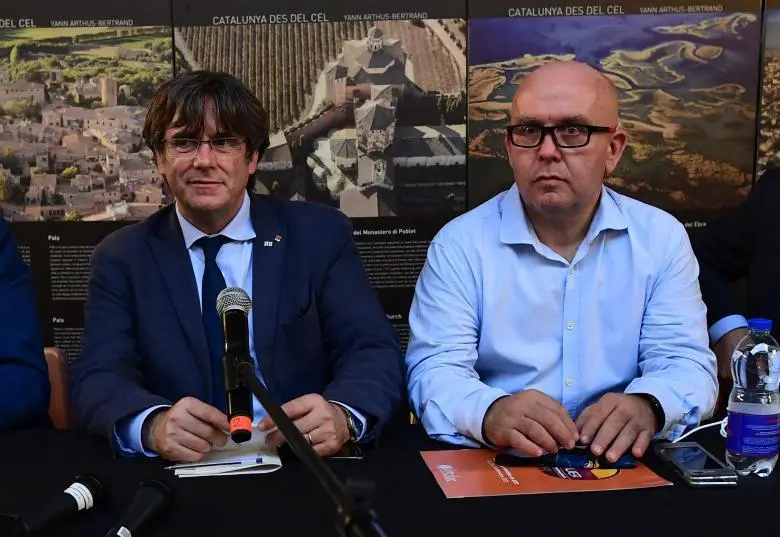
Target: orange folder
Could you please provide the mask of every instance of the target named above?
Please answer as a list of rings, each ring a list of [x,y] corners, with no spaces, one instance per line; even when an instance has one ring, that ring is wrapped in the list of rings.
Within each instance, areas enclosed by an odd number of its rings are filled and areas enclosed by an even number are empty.
[[[495,451],[487,449],[457,449],[459,450],[422,451],[421,455],[447,498],[453,498],[529,494],[617,490],[665,486],[671,486],[671,482],[660,477],[639,461],[634,469],[584,469],[541,467],[506,467],[495,464]]]

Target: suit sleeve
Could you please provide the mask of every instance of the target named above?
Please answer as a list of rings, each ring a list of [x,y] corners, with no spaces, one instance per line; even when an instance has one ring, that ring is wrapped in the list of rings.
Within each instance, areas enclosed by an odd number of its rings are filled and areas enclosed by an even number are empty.
[[[50,386],[33,287],[29,269],[20,256],[8,225],[0,218],[0,429],[14,429],[46,423],[50,398]]]
[[[102,435],[110,440],[113,448],[117,447],[113,441],[115,424],[120,420],[157,405],[172,405],[170,401],[151,393],[145,388],[141,361],[136,349],[136,331],[130,279],[122,259],[122,255],[132,255],[116,237],[110,237],[94,251],[91,261],[92,266],[85,309],[85,325],[80,356],[73,364],[70,377],[70,389],[74,416],[78,423],[89,432]]]
[[[398,407],[403,392],[402,358],[397,336],[366,276],[362,262],[353,239],[349,222],[344,218],[340,223],[337,253],[325,270],[325,275],[319,298],[324,346],[335,359],[333,378],[322,394],[325,399],[337,401],[355,409],[369,419],[369,429],[360,440],[366,442],[375,440],[382,427],[392,416]]]
[[[756,243],[760,238],[761,215],[767,202],[767,196],[773,196],[780,186],[780,171],[770,171],[757,182],[745,202],[727,215],[692,233],[692,246],[700,266],[700,281],[702,295],[707,308],[707,322],[710,327],[730,316],[740,315],[742,311],[731,287],[735,280],[747,276],[754,254]]]

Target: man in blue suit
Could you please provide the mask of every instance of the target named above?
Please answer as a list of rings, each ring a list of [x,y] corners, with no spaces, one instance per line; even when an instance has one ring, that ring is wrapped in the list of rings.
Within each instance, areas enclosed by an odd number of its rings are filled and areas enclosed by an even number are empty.
[[[231,75],[199,71],[176,78],[160,87],[151,102],[143,135],[176,202],[139,223],[121,229],[103,240],[93,254],[81,357],[73,363],[71,378],[72,403],[77,420],[90,431],[105,435],[120,454],[157,456],[176,461],[198,461],[216,445],[225,445],[228,426],[220,367],[224,341],[214,299],[225,286],[244,288],[254,304],[249,317],[250,352],[261,380],[320,456],[334,455],[347,441],[373,442],[400,402],[403,385],[401,353],[397,337],[368,282],[353,240],[350,221],[336,210],[324,206],[253,195],[249,182],[268,143],[267,115],[256,97]],[[284,440],[267,415],[257,425],[262,430],[271,430],[266,442],[276,447]],[[266,413],[255,399],[254,406],[256,421]]]
[[[7,222],[0,216],[0,430],[17,429],[32,427],[49,426],[48,410],[50,399],[50,386],[35,302],[35,298],[29,269],[20,256]]]

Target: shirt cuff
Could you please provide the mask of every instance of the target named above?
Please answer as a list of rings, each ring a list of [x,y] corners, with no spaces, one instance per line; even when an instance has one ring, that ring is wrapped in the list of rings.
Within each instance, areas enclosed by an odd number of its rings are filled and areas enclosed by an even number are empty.
[[[689,426],[694,426],[699,424],[701,417],[698,411],[687,404],[683,399],[682,403],[677,394],[658,378],[639,377],[630,383],[624,391],[626,395],[641,394],[649,394],[656,398],[664,413],[665,423],[659,424],[659,430],[655,433],[654,438],[666,438],[673,439],[677,437]]]
[[[748,325],[747,321],[744,316],[735,314],[724,317],[712,325],[709,330],[710,339],[713,345],[717,343],[724,335],[733,330],[739,328],[746,328]]]
[[[351,414],[355,421],[356,432],[357,440],[360,440],[364,435],[366,431],[367,419],[359,412],[350,406],[340,402],[331,400],[330,402],[340,406],[347,410]]]
[[[484,445],[491,447],[483,437],[483,425],[486,414],[492,404],[500,398],[510,394],[498,388],[492,387],[486,387],[466,396],[456,411],[455,424],[458,431],[471,437]]]
[[[143,454],[148,457],[156,457],[158,453],[144,449],[142,442],[142,428],[147,417],[156,410],[162,408],[169,408],[169,405],[157,405],[140,412],[134,416],[130,416],[118,421],[114,428],[114,437],[115,443],[121,454],[128,456]]]

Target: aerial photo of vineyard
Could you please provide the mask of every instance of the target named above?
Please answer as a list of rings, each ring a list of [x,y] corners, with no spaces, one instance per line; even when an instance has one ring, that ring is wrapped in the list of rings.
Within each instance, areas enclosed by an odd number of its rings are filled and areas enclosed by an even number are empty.
[[[272,141],[260,165],[258,190],[295,199],[308,199],[337,207],[350,216],[388,216],[462,211],[465,199],[466,47],[466,25],[463,19],[422,20],[370,22],[341,22],[261,25],[175,27],[176,71],[204,69],[230,72],[248,86],[268,110]]]

